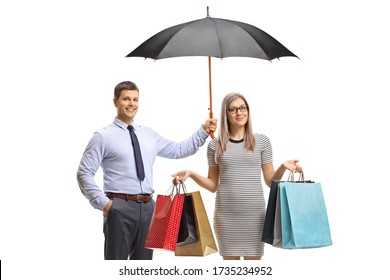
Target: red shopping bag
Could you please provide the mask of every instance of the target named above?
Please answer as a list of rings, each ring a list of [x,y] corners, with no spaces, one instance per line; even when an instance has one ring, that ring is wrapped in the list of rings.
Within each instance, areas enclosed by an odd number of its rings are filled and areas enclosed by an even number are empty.
[[[177,242],[181,218],[185,195],[179,193],[178,187],[172,186],[172,191],[170,195],[157,195],[156,203],[149,230],[146,240],[145,247],[151,249],[163,249],[171,251],[175,251]],[[177,193],[174,193],[175,189]]]

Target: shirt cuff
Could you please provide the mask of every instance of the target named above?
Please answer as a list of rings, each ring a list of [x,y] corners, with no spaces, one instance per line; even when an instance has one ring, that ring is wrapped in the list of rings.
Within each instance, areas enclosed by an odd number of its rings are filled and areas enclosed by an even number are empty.
[[[203,127],[203,126],[202,124],[200,130],[199,128],[200,134],[200,136],[205,139],[209,136],[209,132],[208,134],[207,132]]]
[[[103,195],[100,200],[98,204],[98,209],[103,211],[104,207],[106,206],[110,199],[107,196]]]

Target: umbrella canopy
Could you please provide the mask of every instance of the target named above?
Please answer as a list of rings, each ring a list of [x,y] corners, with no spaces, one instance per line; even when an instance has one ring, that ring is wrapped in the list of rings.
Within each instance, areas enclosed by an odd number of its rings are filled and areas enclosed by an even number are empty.
[[[276,58],[289,56],[298,57],[290,51],[270,35],[255,26],[246,23],[230,20],[210,17],[208,6],[207,9],[207,17],[202,19],[191,21],[170,27],[165,29],[151,37],[127,55],[126,57],[141,57],[155,59],[159,59],[184,56],[209,56],[209,62],[210,118],[213,118],[212,107],[211,64],[210,57],[224,58],[225,57],[250,57],[268,60],[270,61]]]
[[[250,57],[271,60],[276,58],[295,55],[270,35],[255,26],[245,23],[226,19],[214,18],[207,16],[206,18],[192,21],[170,27],[156,34],[147,40],[126,56],[129,57],[140,57],[156,59],[185,56],[208,56],[220,58],[229,57]]]

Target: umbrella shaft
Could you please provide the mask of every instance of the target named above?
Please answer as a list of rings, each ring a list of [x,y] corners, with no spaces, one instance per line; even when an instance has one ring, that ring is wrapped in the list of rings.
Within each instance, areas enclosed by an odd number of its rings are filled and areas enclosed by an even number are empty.
[[[211,58],[209,55],[208,60],[209,76],[209,96],[210,108],[209,106],[210,113],[209,111],[210,118],[213,118],[212,103],[212,84],[211,80],[212,82],[211,75]]]
[[[209,96],[210,101],[209,114],[209,118],[211,119],[213,118],[212,103],[212,91],[211,74],[211,58],[209,55],[208,59],[209,77]],[[212,132],[210,132],[212,139],[215,139],[214,133]]]

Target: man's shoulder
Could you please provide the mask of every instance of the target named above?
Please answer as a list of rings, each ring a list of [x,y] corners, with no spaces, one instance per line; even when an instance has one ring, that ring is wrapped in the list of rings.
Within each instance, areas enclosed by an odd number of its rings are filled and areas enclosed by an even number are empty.
[[[145,134],[157,134],[157,132],[155,130],[148,126],[142,125],[137,124],[136,130],[137,130],[142,133]]]
[[[97,130],[96,131],[95,133],[100,135],[103,136],[109,135],[114,132],[118,130],[123,130],[122,128],[118,126],[114,123],[111,123]]]

